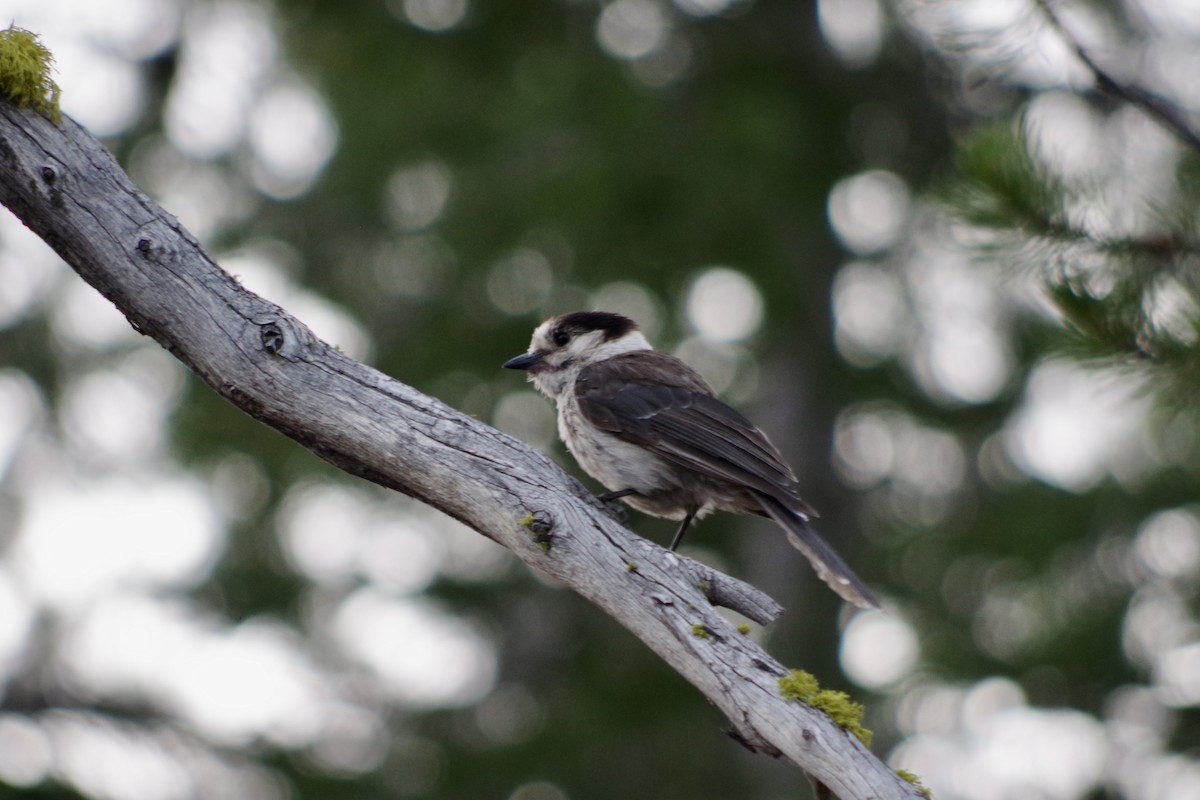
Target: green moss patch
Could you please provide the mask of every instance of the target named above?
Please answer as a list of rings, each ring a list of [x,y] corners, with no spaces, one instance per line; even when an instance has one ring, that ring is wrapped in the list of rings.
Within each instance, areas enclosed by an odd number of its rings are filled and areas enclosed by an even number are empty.
[[[821,689],[818,682],[814,676],[802,670],[792,670],[778,680],[781,696],[788,700],[802,702],[825,713],[837,724],[855,736],[866,747],[870,746],[873,734],[862,725],[864,710],[862,705],[851,700],[848,695],[841,691]]]
[[[926,798],[932,799],[932,792],[928,787],[924,786],[920,778],[915,774],[906,770],[900,769],[896,769],[896,774],[901,778],[913,786]]]
[[[0,32],[0,92],[18,107],[31,108],[46,116],[56,124],[61,123],[61,113],[59,105],[60,89],[50,76],[53,63],[52,55],[34,33],[15,27],[10,27]]]

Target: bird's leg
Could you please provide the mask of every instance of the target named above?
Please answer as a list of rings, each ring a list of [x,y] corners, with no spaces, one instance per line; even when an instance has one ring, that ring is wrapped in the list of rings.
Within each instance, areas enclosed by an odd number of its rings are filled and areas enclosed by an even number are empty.
[[[673,539],[669,548],[671,551],[675,551],[680,543],[686,531],[692,522],[695,515],[695,511],[689,510],[682,522]]]
[[[629,496],[638,494],[637,489],[627,488],[622,490],[604,493],[597,496],[597,498],[603,502],[608,503]]]

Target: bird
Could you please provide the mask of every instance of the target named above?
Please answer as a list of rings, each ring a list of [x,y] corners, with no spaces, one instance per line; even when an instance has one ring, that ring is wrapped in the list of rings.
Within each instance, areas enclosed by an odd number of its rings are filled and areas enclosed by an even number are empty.
[[[584,471],[609,490],[599,498],[608,502],[620,499],[634,509],[653,516],[681,521],[669,548],[674,551],[693,522],[714,510],[767,516],[784,528],[790,542],[807,557],[819,577],[846,601],[863,608],[880,608],[875,595],[813,527],[814,509],[800,497],[796,477],[767,436],[740,413],[721,401],[698,373],[679,358],[654,350],[633,319],[607,311],[578,311],[549,318],[536,327],[528,351],[505,362],[503,368],[523,371],[538,390],[556,403],[558,435]]]

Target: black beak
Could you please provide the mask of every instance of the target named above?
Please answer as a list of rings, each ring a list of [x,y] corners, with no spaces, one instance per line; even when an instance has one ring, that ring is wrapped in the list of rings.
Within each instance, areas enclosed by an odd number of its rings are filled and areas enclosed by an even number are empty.
[[[511,369],[527,370],[541,362],[544,358],[545,353],[536,352],[532,352],[518,356],[507,361],[501,367]]]

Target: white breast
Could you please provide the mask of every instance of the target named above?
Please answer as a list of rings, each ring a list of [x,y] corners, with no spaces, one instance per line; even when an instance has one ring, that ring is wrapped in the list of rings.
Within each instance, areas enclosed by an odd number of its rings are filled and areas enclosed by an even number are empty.
[[[660,458],[641,447],[624,441],[607,432],[597,429],[584,418],[573,395],[568,393],[558,403],[558,428],[560,437],[583,469],[612,492],[632,488],[642,492],[677,488],[677,483],[673,470]]]

